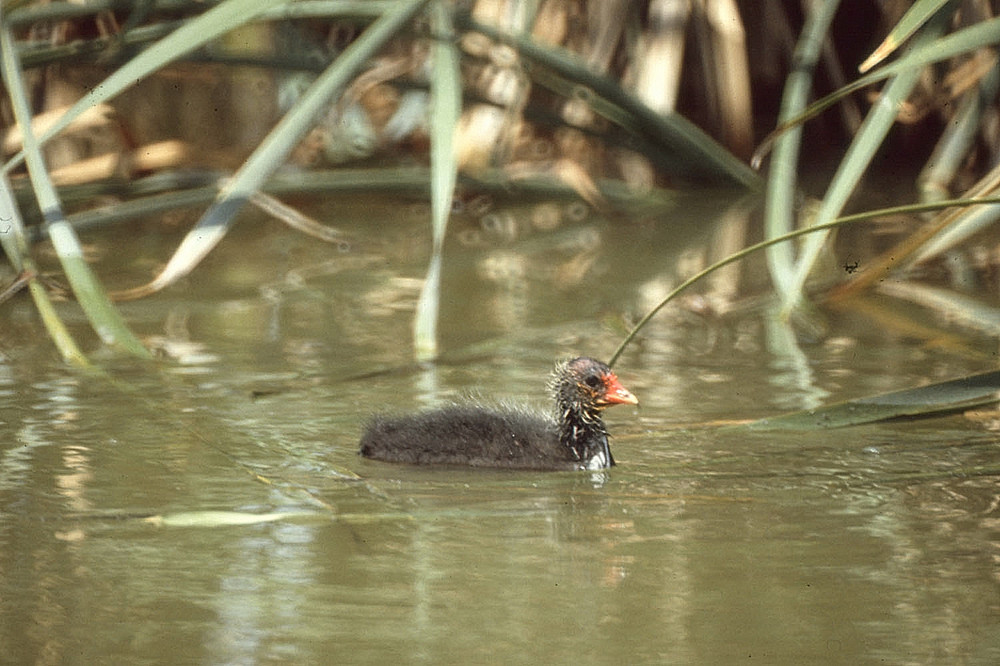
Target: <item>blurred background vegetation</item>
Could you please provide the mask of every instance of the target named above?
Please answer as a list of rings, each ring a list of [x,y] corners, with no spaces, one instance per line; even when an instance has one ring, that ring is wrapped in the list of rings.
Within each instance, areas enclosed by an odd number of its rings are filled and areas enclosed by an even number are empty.
[[[103,342],[141,357],[149,353],[120,314],[114,301],[148,297],[188,274],[223,239],[244,206],[255,206],[322,242],[344,243],[342,232],[290,205],[287,199],[357,194],[423,196],[431,203],[427,240],[434,248],[413,324],[416,358],[435,358],[441,263],[450,214],[482,204],[482,197],[560,197],[610,216],[657,210],[665,224],[678,193],[742,190],[763,202],[766,238],[774,240],[807,225],[829,225],[860,197],[868,208],[922,202],[937,210],[877,217],[876,255],[861,263],[852,252],[835,254],[826,230],[766,249],[780,319],[812,327],[808,299],[844,300],[880,287],[929,303],[935,294],[905,278],[939,272],[953,288],[969,281],[997,293],[998,245],[991,231],[1000,203],[968,204],[994,195],[998,177],[997,45],[1000,35],[995,3],[973,0],[827,2],[775,0],[302,0],[294,2],[156,0],[63,2],[3,1],[0,40],[4,89],[0,104],[4,172],[0,184],[5,300],[27,287],[61,354],[73,363],[87,362],[51,305],[52,293],[72,293]],[[112,288],[91,270],[79,235],[89,229],[146,220],[146,225],[123,229],[120,243],[141,244],[151,218],[163,225],[188,224],[192,208],[198,217],[168,262],[150,272],[148,284]],[[496,225],[553,226],[562,213],[539,207],[529,220],[493,219]],[[40,275],[35,257],[40,243],[50,243],[63,275]],[[816,273],[817,260],[825,255],[843,268],[832,278]]]

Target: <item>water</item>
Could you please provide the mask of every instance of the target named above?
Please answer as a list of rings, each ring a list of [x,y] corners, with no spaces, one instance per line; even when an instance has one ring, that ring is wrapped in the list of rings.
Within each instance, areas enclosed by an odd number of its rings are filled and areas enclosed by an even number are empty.
[[[553,358],[578,353],[607,357],[620,339],[617,318],[642,314],[709,237],[719,243],[718,212],[692,207],[680,230],[648,220],[566,222],[554,231],[457,220],[447,258],[441,337],[446,359],[433,367],[409,366],[410,316],[428,245],[420,208],[402,204],[339,217],[352,235],[350,247],[325,246],[267,223],[250,220],[181,286],[122,309],[137,331],[168,358],[148,366],[108,357],[113,382],[78,374],[59,362],[24,298],[4,305],[0,387],[0,662],[13,664],[500,663],[995,664],[1000,660],[1000,483],[974,470],[998,461],[996,412],[817,432],[763,433],[723,427],[739,420],[985,370],[995,342],[970,340],[964,348],[922,345],[858,313],[830,314],[828,336],[791,354],[758,310],[719,319],[699,314],[699,300],[670,306],[617,366],[622,382],[641,398],[641,408],[616,407],[607,416],[618,467],[601,473],[531,473],[411,468],[362,460],[354,453],[362,422],[374,410],[406,411],[471,394],[544,406],[543,385]],[[108,238],[96,235],[97,266],[108,281],[133,286],[171,246],[110,253]],[[228,515],[294,512],[286,521],[226,525]],[[187,517],[187,525],[153,525],[148,516]],[[71,306],[64,306],[78,336],[94,348]]]

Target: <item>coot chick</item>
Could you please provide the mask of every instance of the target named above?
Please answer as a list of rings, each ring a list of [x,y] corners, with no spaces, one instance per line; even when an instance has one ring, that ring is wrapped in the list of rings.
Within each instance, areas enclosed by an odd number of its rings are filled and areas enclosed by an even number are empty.
[[[617,377],[607,365],[591,358],[580,357],[557,365],[549,386],[556,406],[555,415],[548,417],[514,409],[492,409],[477,405],[457,405],[400,417],[376,416],[366,427],[361,439],[360,452],[362,456],[378,460],[416,464],[462,465],[480,467],[544,470],[596,470],[614,465],[602,416],[603,409],[616,404],[638,404],[637,398],[621,385]]]

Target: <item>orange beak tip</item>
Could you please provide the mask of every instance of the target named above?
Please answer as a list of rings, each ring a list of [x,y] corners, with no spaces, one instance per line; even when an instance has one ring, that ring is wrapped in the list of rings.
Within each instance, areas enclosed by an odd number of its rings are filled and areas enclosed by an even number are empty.
[[[612,375],[607,379],[605,396],[604,400],[606,405],[623,404],[638,405],[639,401],[630,391],[620,384],[616,376]]]

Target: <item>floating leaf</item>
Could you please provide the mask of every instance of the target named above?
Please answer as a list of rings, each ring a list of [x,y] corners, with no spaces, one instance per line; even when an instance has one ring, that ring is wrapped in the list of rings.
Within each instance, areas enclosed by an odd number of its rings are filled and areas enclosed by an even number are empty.
[[[297,511],[265,513],[260,514],[230,511],[192,511],[153,516],[144,519],[144,521],[158,526],[173,527],[212,527],[249,525],[324,515],[313,511]]]
[[[753,429],[801,429],[832,428],[856,425],[904,417],[933,416],[997,402],[1000,397],[1000,370],[946,381],[911,389],[901,390],[874,396],[851,400],[822,407],[759,420],[747,425]]]

